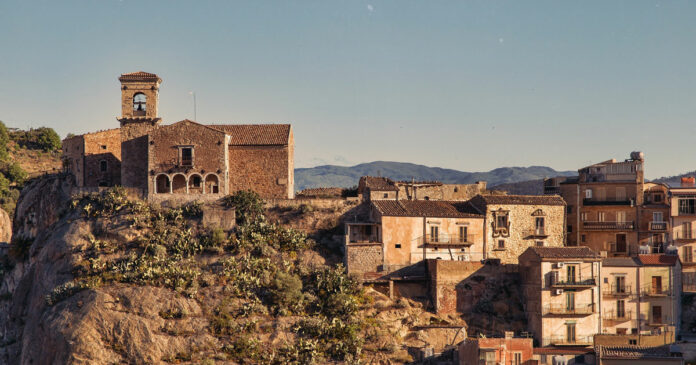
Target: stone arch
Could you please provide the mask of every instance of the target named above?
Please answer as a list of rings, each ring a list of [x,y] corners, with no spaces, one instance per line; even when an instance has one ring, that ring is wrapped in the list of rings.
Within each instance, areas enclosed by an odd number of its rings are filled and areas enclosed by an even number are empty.
[[[219,183],[219,179],[217,175],[213,173],[209,173],[211,174],[206,175],[204,185],[205,183],[204,191],[205,193],[212,194],[216,194],[220,193]]]
[[[532,216],[538,217],[542,217],[546,215],[543,211],[542,209],[536,209],[532,214]]]
[[[179,194],[186,194],[187,192],[187,180],[185,175],[183,174],[175,174],[172,179],[172,193]]]
[[[155,193],[158,194],[166,193],[170,193],[171,186],[171,182],[169,176],[166,174],[160,174],[155,177]]]
[[[197,173],[192,173],[192,174],[188,176],[187,182],[188,188],[188,193],[191,194],[201,194],[204,192],[204,188],[203,179],[201,175]]]

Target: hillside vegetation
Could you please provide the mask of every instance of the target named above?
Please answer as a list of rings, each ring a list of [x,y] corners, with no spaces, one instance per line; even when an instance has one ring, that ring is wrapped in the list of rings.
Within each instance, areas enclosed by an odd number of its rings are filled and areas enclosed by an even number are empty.
[[[486,172],[467,172],[407,163],[379,161],[347,167],[328,165],[309,168],[299,168],[295,170],[295,185],[298,191],[306,188],[331,186],[340,187],[350,187],[356,185],[360,176],[383,176],[398,180],[439,181],[445,183],[473,183],[477,181],[487,181],[489,186],[544,178],[556,176],[569,176],[575,173],[571,171],[557,171],[551,168],[542,166],[520,167],[507,167],[499,168]]]
[[[44,127],[27,131],[17,130],[10,132],[0,120],[0,207],[12,216],[22,187],[27,178],[32,177],[44,172],[52,172],[60,169],[60,156],[61,140],[53,129]]]
[[[412,327],[430,323],[434,315],[424,311],[422,305],[403,299],[396,302],[348,277],[341,265],[326,264],[318,245],[303,232],[268,221],[262,201],[253,192],[238,192],[216,205],[217,209],[237,209],[237,227],[230,231],[201,224],[205,206],[193,203],[179,208],[158,208],[138,200],[129,200],[121,189],[61,201],[70,186],[59,177],[37,179],[27,186],[18,206],[19,219],[39,207],[50,213],[38,217],[35,224],[17,227],[11,262],[5,264],[0,284],[0,360],[10,363],[197,363],[294,364],[352,363],[378,361],[408,362],[408,346],[420,347],[429,342],[428,335],[413,336]],[[300,217],[317,213],[299,210],[293,214]],[[26,235],[37,227],[37,236]]]

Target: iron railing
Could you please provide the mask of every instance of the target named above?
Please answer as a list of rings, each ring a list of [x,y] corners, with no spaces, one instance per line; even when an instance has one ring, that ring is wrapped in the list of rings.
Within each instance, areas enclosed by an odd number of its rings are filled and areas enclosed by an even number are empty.
[[[604,296],[623,297],[632,295],[632,288],[633,287],[624,285],[625,286],[620,286],[612,285],[612,286],[608,288],[604,288],[603,293]]]
[[[587,346],[593,344],[593,338],[590,336],[571,336],[573,337],[565,336],[550,336],[552,337],[543,338],[542,341],[543,342],[542,346],[554,345],[555,346]]]
[[[589,277],[580,275],[575,277],[559,277],[552,279],[552,287],[557,288],[566,288],[581,287],[594,286],[598,283],[596,277]]]
[[[422,243],[428,246],[440,246],[444,247],[448,245],[472,245],[475,241],[479,240],[479,236],[474,234],[460,235],[432,235],[428,234],[421,238]]]
[[[696,231],[690,230],[686,230],[679,228],[674,228],[672,236],[674,240],[696,240]]]
[[[586,230],[595,230],[599,231],[606,230],[634,230],[634,222],[632,221],[621,222],[615,221],[583,221],[583,228]]]
[[[545,227],[539,227],[531,229],[530,229],[526,231],[526,236],[529,237],[547,237],[548,233]]]
[[[627,321],[632,319],[633,318],[632,311],[628,310],[629,311],[623,310],[625,311],[618,311],[610,310],[612,311],[607,311],[603,313],[603,319],[607,321]]]
[[[667,229],[667,222],[663,221],[659,222],[655,221],[650,221],[649,224],[649,229],[653,231],[666,231]]]
[[[566,304],[548,304],[543,307],[543,315],[563,315],[567,316],[584,315],[589,315],[595,313],[595,308],[594,304],[575,304],[570,306]]]
[[[672,288],[669,284],[664,286],[654,287],[650,284],[642,287],[641,290],[641,296],[646,297],[671,297],[673,294]]]

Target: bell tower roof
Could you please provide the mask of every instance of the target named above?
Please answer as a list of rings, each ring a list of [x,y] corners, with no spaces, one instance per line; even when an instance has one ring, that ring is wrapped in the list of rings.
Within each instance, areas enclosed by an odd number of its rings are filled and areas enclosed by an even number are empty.
[[[155,74],[142,71],[128,73],[122,74],[119,78],[119,82],[156,82],[161,83],[162,80]]]

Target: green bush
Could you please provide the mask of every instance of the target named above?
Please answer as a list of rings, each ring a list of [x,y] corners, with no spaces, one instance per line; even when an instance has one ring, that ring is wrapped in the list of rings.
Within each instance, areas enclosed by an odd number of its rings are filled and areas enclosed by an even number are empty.
[[[264,208],[264,202],[258,194],[251,190],[242,191],[240,190],[233,194],[223,198],[223,205],[229,208],[235,208],[236,218],[238,224],[246,224],[253,221],[258,217],[262,216]]]
[[[298,276],[282,271],[278,271],[271,283],[268,293],[270,303],[276,308],[278,313],[285,314],[288,310],[295,311],[302,306],[303,297],[302,288],[302,281]]]
[[[26,179],[27,174],[18,163],[14,162],[9,164],[3,169],[3,173],[11,183],[14,183],[18,185],[22,185]]]
[[[0,161],[6,161],[9,157],[8,146],[7,146],[9,141],[10,141],[9,135],[7,129],[5,125],[1,120],[0,122]]]

